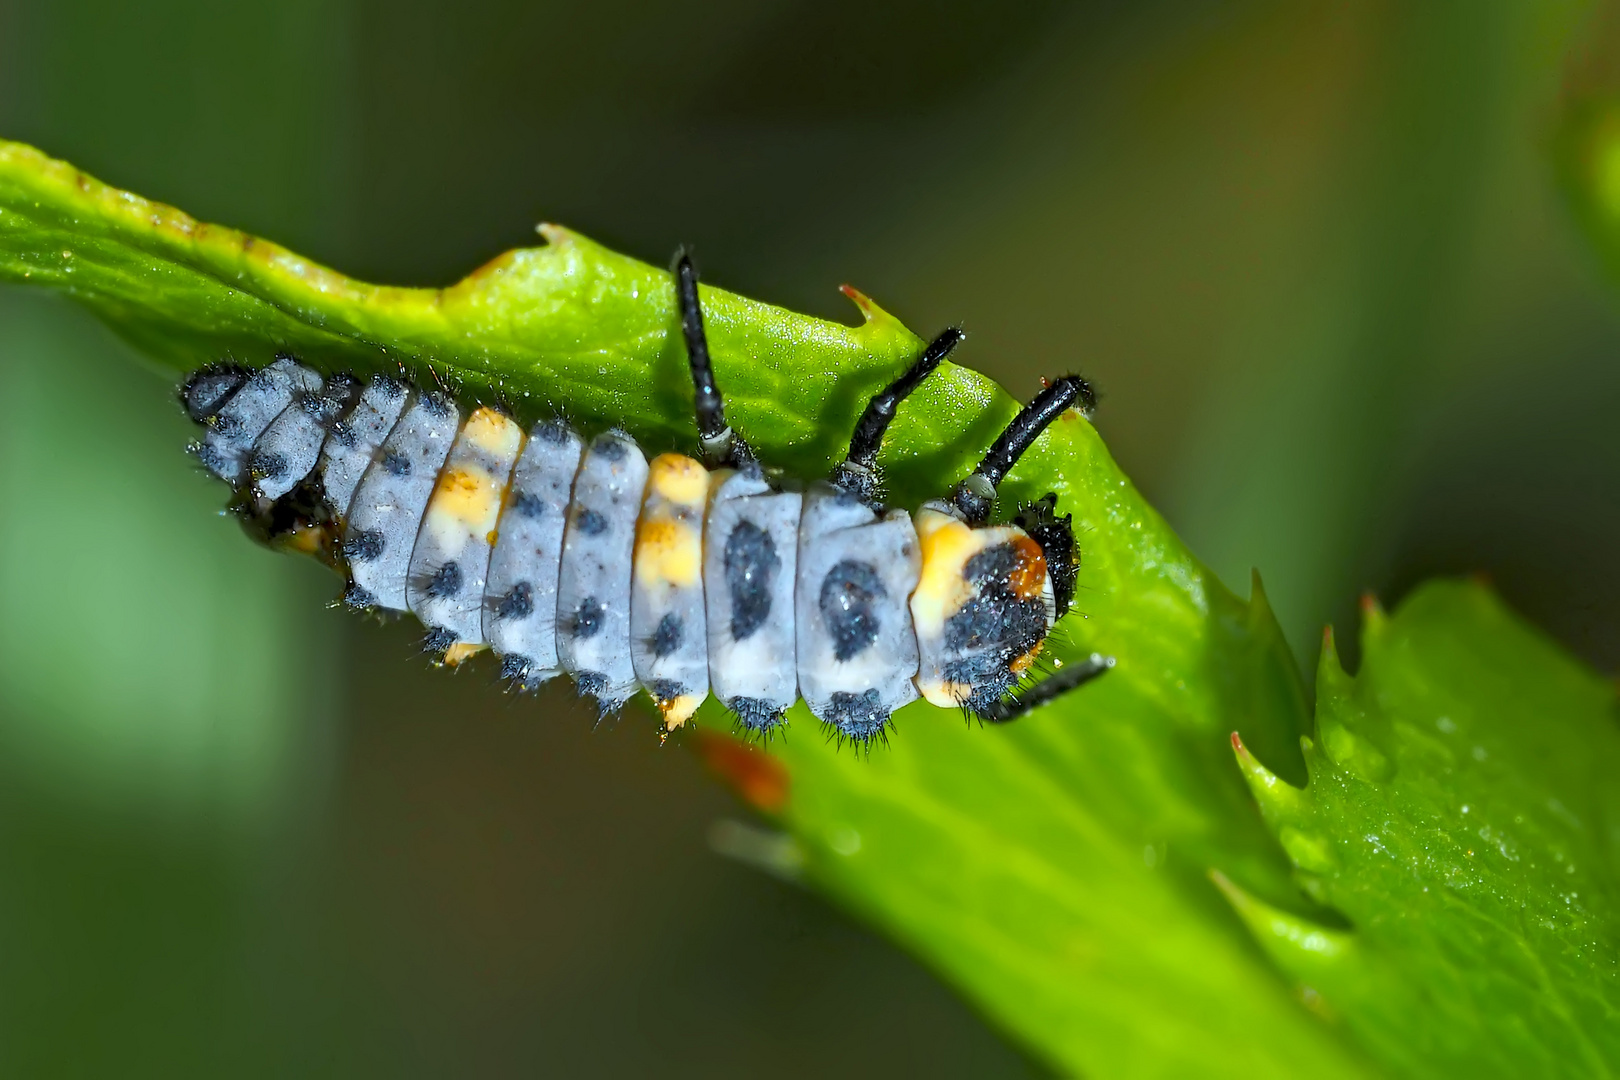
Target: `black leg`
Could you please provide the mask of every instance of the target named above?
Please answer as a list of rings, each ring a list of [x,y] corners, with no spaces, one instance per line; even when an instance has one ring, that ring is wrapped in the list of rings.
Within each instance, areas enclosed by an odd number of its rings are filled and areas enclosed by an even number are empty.
[[[1032,710],[1104,674],[1116,664],[1114,658],[1094,653],[1087,658],[1073,662],[1051,676],[1035,684],[1020,696],[1003,698],[978,714],[983,720],[993,723],[1007,723],[1018,719]]]
[[[1071,375],[1059,379],[1048,386],[1021,411],[997,439],[973,473],[954,490],[952,500],[970,524],[983,524],[988,520],[999,484],[1045,428],[1064,412],[1077,404],[1088,416],[1095,407],[1095,396],[1089,384],[1079,376]]]
[[[725,419],[722,397],[715,383],[697,291],[698,274],[689,256],[683,249],[677,256],[674,268],[678,306],[694,384],[696,420],[706,464],[710,466],[739,466],[753,459],[753,454],[745,442],[732,431]]]
[[[943,361],[965,336],[959,328],[948,328],[935,338],[906,372],[872,398],[856,424],[846,459],[833,471],[832,482],[869,500],[877,496],[875,464],[885,434],[897,411],[898,405],[918,387]]]

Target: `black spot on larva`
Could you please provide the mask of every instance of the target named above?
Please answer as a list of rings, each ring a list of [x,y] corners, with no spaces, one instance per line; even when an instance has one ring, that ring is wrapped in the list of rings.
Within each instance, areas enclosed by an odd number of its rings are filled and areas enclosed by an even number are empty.
[[[351,449],[357,445],[357,437],[352,427],[348,422],[340,420],[332,426],[331,438],[344,448]]]
[[[575,688],[581,697],[591,700],[597,707],[600,719],[605,719],[617,713],[623,705],[623,701],[608,701],[604,696],[613,685],[605,674],[598,672],[585,671],[574,674]]]
[[[770,614],[774,581],[782,563],[770,534],[749,520],[738,523],[726,540],[724,552],[725,583],[732,599],[731,627],[733,639],[744,641],[758,631]]]
[[[975,588],[968,600],[944,622],[943,643],[948,652],[969,654],[947,664],[941,673],[946,681],[969,687],[964,706],[983,715],[1018,682],[1011,665],[1042,642],[1048,629],[1046,605],[1042,599],[1018,597],[1011,589],[1010,577],[1018,566],[1019,554],[1012,544],[1000,544],[973,555],[964,567],[964,576]]]
[[[598,511],[586,508],[579,511],[576,518],[576,526],[580,533],[587,536],[598,536],[608,532],[609,523],[606,517]]]
[[[876,570],[870,563],[845,558],[834,566],[825,577],[820,591],[819,606],[833,641],[835,658],[841,662],[847,661],[874,643],[881,629],[881,623],[873,604],[888,595]]]
[[[552,445],[560,445],[567,442],[570,433],[568,427],[560,420],[554,419],[537,425],[532,432],[532,436]]]
[[[354,386],[341,384],[335,385],[329,383],[326,391],[320,394],[304,398],[300,405],[321,429],[329,430],[339,418],[352,399]]]
[[[999,645],[1008,662],[1031,650],[1044,638],[1047,628],[1045,604],[1039,599],[1019,598],[1003,590],[986,589],[971,598],[955,613],[945,620],[944,645],[950,652],[971,651]]]
[[[592,445],[592,453],[611,463],[617,463],[625,459],[628,454],[628,446],[618,437],[605,435],[598,438]]]
[[[786,711],[760,699],[736,696],[726,703],[728,708],[735,714],[739,724],[750,732],[765,735],[770,733],[783,722]]]
[[[287,455],[276,451],[254,450],[250,467],[251,474],[260,479],[275,480],[283,479],[291,466]]]
[[[1017,565],[1019,556],[1013,544],[1009,542],[992,546],[975,554],[968,559],[964,567],[964,576],[968,582],[975,584],[994,582],[1006,583]]]
[[[373,560],[381,556],[385,546],[385,540],[380,530],[359,530],[345,539],[343,546],[343,556],[351,562],[363,562]]]
[[[450,415],[454,412],[454,404],[450,396],[435,392],[422,395],[420,400],[424,409],[429,415],[440,418]]]
[[[534,662],[530,658],[517,654],[506,654],[500,660],[500,678],[519,684],[527,683]],[[526,689],[524,685],[517,685],[516,689]]]
[[[825,717],[842,735],[859,742],[868,741],[880,735],[889,720],[890,712],[882,706],[878,689],[871,688],[858,695],[847,692],[835,692],[830,698]]]
[[[229,455],[206,443],[197,443],[191,448],[199,463],[210,472],[221,478],[228,479],[234,475],[237,461]]]
[[[437,655],[442,657],[445,652],[459,640],[459,636],[452,631],[441,627],[430,627],[424,637],[422,647],[423,652]]]
[[[443,599],[453,597],[460,592],[463,582],[463,574],[458,562],[451,561],[443,564],[429,575],[423,586],[423,591],[428,598]]]
[[[1020,598],[1011,589],[1010,578],[1017,568],[1020,556],[1013,544],[1005,543],[988,548],[972,556],[964,566],[964,578],[975,587],[973,595],[944,623],[944,645],[952,652],[994,649],[996,668],[1003,668],[1035,647],[1045,636],[1047,628],[1046,606],[1041,598]]]
[[[238,438],[244,432],[245,422],[241,416],[234,412],[222,412],[212,417],[209,423],[215,433],[221,437],[228,439]]]
[[[384,454],[381,464],[385,471],[394,476],[399,477],[408,476],[412,470],[412,466],[408,457],[395,451],[389,451]]]
[[[525,581],[516,583],[495,605],[494,613],[497,618],[508,620],[520,620],[529,617],[534,609],[532,584]]]
[[[407,388],[406,384],[399,380],[386,376],[379,375],[372,378],[370,387],[375,389],[383,396],[391,400],[396,399],[402,395]]]
[[[983,680],[1005,674],[1004,670],[999,668],[994,657],[983,653],[953,660],[943,665],[941,673],[946,682],[965,684],[976,684]]]
[[[536,520],[542,518],[545,514],[545,503],[538,497],[527,491],[520,491],[515,494],[510,505],[510,510],[516,515],[527,519]]]
[[[376,598],[371,592],[356,584],[350,583],[344,592],[343,603],[352,609],[365,610],[370,609],[376,606]]]
[[[988,653],[949,662],[942,669],[942,676],[946,681],[970,687],[967,698],[959,703],[973,712],[983,715],[1018,684],[1018,677],[1006,664],[1002,658]]]
[[[684,638],[684,623],[673,611],[662,616],[653,636],[653,651],[656,658],[664,658],[674,653],[680,646]]]
[[[655,679],[647,689],[656,703],[665,704],[672,702],[677,698],[686,693],[687,689],[684,684],[670,679]]]
[[[607,613],[607,605],[594,596],[588,596],[581,601],[570,620],[569,630],[574,637],[581,640],[588,639],[600,632]]]
[[[200,423],[217,413],[248,378],[247,370],[232,366],[205,368],[194,373],[181,389],[181,401],[192,421]]]

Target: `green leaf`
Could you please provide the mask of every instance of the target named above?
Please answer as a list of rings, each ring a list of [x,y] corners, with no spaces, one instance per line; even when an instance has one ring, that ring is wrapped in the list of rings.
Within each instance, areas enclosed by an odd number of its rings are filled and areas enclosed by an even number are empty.
[[[1320,926],[1280,913],[1227,884],[1236,906],[1269,952],[1386,1063],[1403,1073],[1484,1076],[1611,1076],[1620,1060],[1620,865],[1620,743],[1614,686],[1592,675],[1519,620],[1480,585],[1441,581],[1421,588],[1388,619],[1372,609],[1365,624],[1363,669],[1354,680],[1345,675],[1329,642],[1319,666],[1317,736],[1306,755],[1310,782],[1302,792],[1277,780],[1241,746],[1238,755],[1269,823],[1289,852],[1305,891],[1349,918],[1354,930]]]
[[[1553,154],[1565,199],[1579,226],[1612,276],[1620,273],[1620,94],[1611,87],[1578,93],[1566,107],[1553,140]]]
[[[791,844],[753,845],[776,871],[796,874],[891,934],[953,982],[997,1023],[1062,1071],[1105,1075],[1369,1076],[1380,1066],[1418,1071],[1440,1060],[1409,1032],[1379,1025],[1389,1000],[1330,988],[1300,956],[1350,971],[1364,954],[1386,965],[1416,964],[1404,937],[1375,949],[1365,921],[1403,919],[1405,894],[1359,906],[1315,884],[1302,895],[1289,857],[1326,867],[1339,832],[1270,833],[1229,754],[1232,731],[1272,770],[1267,807],[1311,799],[1298,740],[1310,727],[1305,692],[1257,581],[1248,602],[1233,596],[1190,554],[1115,465],[1090,423],[1070,413],[1044,436],[1003,487],[1003,508],[1053,490],[1074,518],[1084,557],[1076,609],[1048,642],[1052,663],[1100,650],[1118,659],[1108,676],[1006,728],[978,729],[921,702],[900,712],[892,745],[861,756],[826,741],[801,706],[767,758],[710,734],[696,740],[736,783],[791,833]],[[693,447],[690,392],[667,273],[548,226],[548,247],[511,252],[445,290],[379,288],[354,282],[276,247],[108,188],[25,147],[0,143],[0,278],[64,288],[176,372],[226,354],[256,363],[285,348],[325,370],[397,368],[505,402],[524,420],[562,410],[584,428],[620,423],[655,450]],[[831,466],[865,397],[902,368],[921,343],[897,321],[860,297],[865,321],[852,329],[704,288],[714,361],[732,419],[769,461],[810,477]],[[1017,404],[982,375],[947,364],[901,411],[883,455],[892,500],[906,506],[941,493],[968,470]],[[1381,734],[1335,720],[1320,740],[1366,784],[1399,783],[1411,764]],[[1472,984],[1408,993],[1410,1028],[1450,1017],[1452,1009],[1513,1004],[1508,997],[1479,999]],[[1585,864],[1614,842],[1586,817]],[[730,726],[712,705],[701,716],[710,733]],[[1339,927],[1321,900],[1342,908],[1355,928]],[[1456,910],[1413,907],[1427,919],[1450,920]],[[1580,722],[1549,711],[1547,725]],[[862,1018],[832,1016],[829,1030]]]

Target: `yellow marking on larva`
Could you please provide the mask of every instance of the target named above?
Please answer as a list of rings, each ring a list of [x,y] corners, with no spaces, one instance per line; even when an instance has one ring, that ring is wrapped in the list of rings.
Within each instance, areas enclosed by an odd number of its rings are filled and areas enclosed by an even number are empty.
[[[448,468],[441,473],[427,511],[429,520],[442,515],[449,517],[475,535],[489,532],[496,525],[503,495],[501,487],[488,472],[474,466]]]
[[[455,667],[490,647],[484,643],[456,642],[447,649],[443,658],[443,664],[450,667]]]
[[[660,516],[643,518],[638,526],[635,550],[635,576],[642,582],[662,582],[678,587],[688,587],[698,584],[701,575],[702,547],[701,531],[697,526]]]
[[[480,407],[469,416],[463,427],[461,435],[486,454],[499,460],[514,460],[520,451],[524,436],[522,428],[508,417],[496,410],[488,407]]]
[[[636,535],[634,572],[639,581],[650,584],[656,582],[682,588],[696,586],[701,582],[702,554],[702,513],[710,490],[711,474],[692,458],[672,453],[659,455],[650,462],[647,492]]]
[[[970,526],[950,515],[924,508],[915,515],[914,522],[919,536],[922,567],[918,585],[912,595],[910,605],[918,634],[942,634],[944,621],[972,596],[972,589],[963,576],[965,564],[984,544]]]
[[[963,683],[941,680],[918,680],[919,691],[925,700],[936,706],[944,708],[959,708],[968,701],[972,693],[972,686]]]
[[[701,508],[704,504],[709,490],[710,475],[700,463],[683,455],[668,453],[655,457],[649,464],[648,493],[683,506]]]
[[[684,725],[692,716],[703,700],[702,696],[691,694],[682,694],[668,701],[661,701],[656,704],[663,717],[665,731],[673,731]]]

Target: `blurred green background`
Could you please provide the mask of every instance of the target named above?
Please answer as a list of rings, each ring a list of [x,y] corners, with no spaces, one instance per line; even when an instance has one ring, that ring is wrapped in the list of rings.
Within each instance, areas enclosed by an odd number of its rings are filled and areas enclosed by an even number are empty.
[[[1099,423],[1119,459],[1192,545],[1240,592],[1255,565],[1304,664],[1325,621],[1351,632],[1362,589],[1392,601],[1428,574],[1483,572],[1519,608],[1604,671],[1620,668],[1620,324],[1608,286],[1561,204],[1548,154],[1561,117],[1564,52],[1592,31],[1588,6],[1529,2],[933,3],[428,0],[244,3],[0,0],[0,129],[117,185],[276,240],[358,277],[403,284],[446,284],[552,219],[655,263],[689,241],[711,282],[821,316],[853,318],[834,286],[849,280],[924,334],[959,320],[971,335],[959,357],[1023,395],[1041,374],[1083,369],[1105,392]],[[659,747],[641,721],[596,731],[562,688],[513,702],[477,674],[426,671],[408,626],[367,624],[324,608],[335,586],[320,568],[255,550],[217,510],[224,498],[178,451],[189,435],[164,380],[62,297],[0,292],[0,1071],[8,1075],[928,1075],[1038,1076],[927,972],[814,897],[712,854],[712,823],[741,813],[679,746]]]

